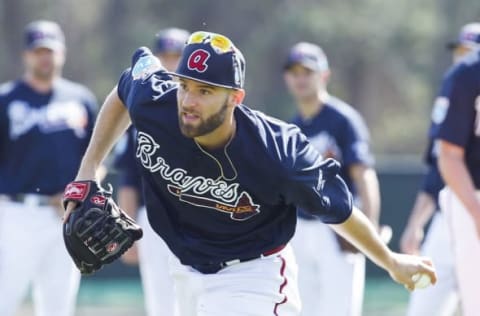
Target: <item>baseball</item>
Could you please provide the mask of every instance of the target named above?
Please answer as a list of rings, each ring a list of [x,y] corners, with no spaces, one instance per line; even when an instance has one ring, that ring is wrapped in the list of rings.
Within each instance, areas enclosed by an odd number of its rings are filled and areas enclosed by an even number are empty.
[[[431,280],[429,276],[430,275],[425,274],[417,273],[412,276],[412,280],[415,284],[415,289],[422,289],[428,287],[430,284],[431,286]]]

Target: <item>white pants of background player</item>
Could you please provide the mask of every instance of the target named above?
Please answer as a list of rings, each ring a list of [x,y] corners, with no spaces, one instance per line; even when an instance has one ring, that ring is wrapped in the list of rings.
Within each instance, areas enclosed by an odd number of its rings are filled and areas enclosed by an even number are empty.
[[[451,232],[455,268],[463,315],[466,316],[478,316],[480,309],[480,240],[475,228],[472,217],[454,193],[447,187],[440,192],[440,207],[445,213]],[[480,198],[480,192],[477,191],[477,197]]]
[[[444,212],[436,212],[433,218],[422,248],[422,255],[430,257],[435,265],[438,281],[434,286],[415,291],[411,294],[407,312],[407,316],[423,316],[427,315],[444,316],[451,316],[456,312],[459,300],[454,265],[454,258],[451,244],[450,231]]]
[[[365,276],[365,257],[361,254],[346,253],[341,251],[333,231],[330,227],[318,220],[306,220],[298,217],[297,229],[292,240],[292,244],[298,263],[299,270],[298,274],[300,295],[302,303],[302,316],[322,316],[326,315],[337,316],[361,316],[362,310]]]
[[[170,251],[159,235],[155,233],[148,222],[145,207],[138,212],[138,224],[143,228],[143,238],[138,242],[139,260],[139,264],[145,300],[146,310],[148,316],[169,316],[174,315],[174,310],[175,303],[174,296],[173,281],[169,273],[169,261]]]
[[[291,247],[288,245],[278,253],[244,262],[234,264],[225,268],[214,274],[203,274],[192,268],[181,264],[177,258],[172,255],[170,260],[171,270],[175,285],[175,292],[179,305],[179,316],[300,316],[300,304],[297,285],[297,267]]]
[[[0,200],[0,316],[12,316],[21,304],[28,292],[29,286],[32,286],[35,315],[40,316],[71,316],[74,312],[80,277],[80,273],[73,263],[66,250],[62,235],[62,225],[60,217],[56,210],[50,206],[39,206],[34,203],[27,204]]]

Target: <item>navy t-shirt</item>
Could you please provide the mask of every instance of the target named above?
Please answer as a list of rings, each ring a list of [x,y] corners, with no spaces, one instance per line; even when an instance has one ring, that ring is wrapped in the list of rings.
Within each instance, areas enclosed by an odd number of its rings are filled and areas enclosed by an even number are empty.
[[[427,150],[425,151],[424,160],[428,168],[421,185],[421,191],[422,191],[428,194],[433,198],[437,205],[438,210],[438,201],[439,193],[444,186],[444,183],[438,168],[438,143],[436,138],[438,133],[439,128],[445,117],[448,107],[449,102],[447,96],[450,78],[449,80],[448,70],[443,79],[432,109],[431,116],[431,122],[428,134],[428,141]]]
[[[444,83],[446,110],[444,116],[439,121],[439,125],[437,133],[437,138],[454,144],[465,149],[465,160],[467,168],[474,182],[475,188],[480,189],[480,52],[475,52],[466,57],[459,63],[453,66],[447,75]]]
[[[118,184],[121,186],[127,186],[132,187],[140,191],[141,189],[141,178],[137,161],[135,157],[135,142],[137,133],[134,127],[131,125],[119,141],[115,149],[115,155],[114,166],[117,171],[119,171]]]
[[[151,225],[182,263],[189,265],[216,263],[255,256],[289,242],[295,230],[297,205],[315,214],[327,223],[341,223],[350,216],[351,209],[339,209],[325,208],[319,191],[322,187],[321,157],[297,127],[269,117],[244,105],[237,106],[234,112],[236,123],[236,133],[228,145],[217,150],[207,151],[199,147],[193,139],[183,136],[179,128],[176,93],[177,84],[162,68],[159,62],[147,48],[141,48],[133,55],[132,68],[123,72],[118,85],[118,95],[127,107],[137,134],[136,157],[139,162],[147,213]]]
[[[292,120],[308,138],[311,143],[320,153],[325,158],[334,158],[342,164],[341,175],[352,192],[355,194],[356,190],[348,171],[351,166],[358,163],[373,167],[374,160],[370,148],[369,132],[360,114],[351,106],[330,95],[319,113],[313,117],[306,120],[298,115]]]
[[[310,142],[320,153],[325,158],[333,158],[341,162],[342,167],[340,171],[340,174],[353,194],[357,192],[349,173],[349,168],[354,164],[360,163],[369,166],[373,166],[374,160],[370,148],[369,132],[360,114],[351,106],[334,97],[329,96],[322,108],[320,112],[313,117],[308,119],[303,119],[299,114],[292,120],[308,138]],[[312,215],[300,209],[298,215],[305,219],[315,219]]]
[[[47,93],[40,93],[34,90],[22,80],[10,82],[2,85],[0,89],[0,194],[10,194],[35,193],[49,195],[61,192],[69,181],[75,176],[91,135],[97,104],[93,94],[83,86],[64,79],[59,79],[54,82],[53,89]]]

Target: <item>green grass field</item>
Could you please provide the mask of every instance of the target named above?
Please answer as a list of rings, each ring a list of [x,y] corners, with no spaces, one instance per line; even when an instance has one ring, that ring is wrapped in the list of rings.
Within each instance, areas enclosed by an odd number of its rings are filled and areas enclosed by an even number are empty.
[[[76,316],[144,316],[143,297],[141,285],[139,279],[126,279],[120,280],[83,280],[78,297]],[[404,316],[405,310],[408,299],[408,292],[401,286],[394,283],[389,278],[368,278],[365,292],[364,311],[363,316]],[[21,311],[16,316],[22,316],[33,315],[30,299],[23,306]]]

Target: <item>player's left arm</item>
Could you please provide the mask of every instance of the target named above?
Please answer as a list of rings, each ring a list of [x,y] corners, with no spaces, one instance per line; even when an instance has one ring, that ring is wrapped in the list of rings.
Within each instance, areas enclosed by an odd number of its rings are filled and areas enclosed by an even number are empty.
[[[480,83],[477,73],[467,66],[469,64],[461,64],[455,68],[446,79],[446,91],[445,95],[448,100],[448,107],[444,118],[439,126],[437,138],[439,143],[439,148],[438,165],[445,184],[455,193],[469,212],[476,227],[477,233],[480,239],[480,201],[476,195],[474,182],[468,170],[465,159],[466,148],[470,145],[473,137],[479,137],[479,121],[480,113],[476,109],[480,101],[478,96],[480,92],[478,87]]]
[[[361,201],[362,209],[365,214],[375,226],[378,226],[380,213],[380,193],[379,184],[376,172],[373,168],[363,163],[356,163],[349,166],[349,173],[354,183]]]
[[[342,158],[343,164],[347,167],[347,171],[352,180],[360,200],[361,209],[376,227],[378,227],[380,212],[380,193],[379,184],[376,172],[373,167],[374,161],[373,155],[370,148],[370,137],[368,129],[363,119],[358,112],[346,113],[345,125],[340,138],[340,142],[342,150]]]
[[[394,280],[403,285],[410,290],[415,289],[415,283],[412,279],[414,275],[419,273],[428,275],[433,285],[436,281],[436,274],[430,259],[423,257],[400,254],[393,252],[385,245],[373,224],[369,220],[359,209],[353,207],[352,213],[344,222],[337,224],[328,224],[331,228],[358,248],[371,260],[376,264],[387,271]]]
[[[464,148],[444,140],[439,140],[439,147],[440,151],[439,158],[439,167],[445,182],[451,190],[455,193],[465,206],[472,217],[474,223],[477,231],[478,237],[480,240],[480,202],[476,195],[476,190],[472,179],[465,163],[465,152]]]

